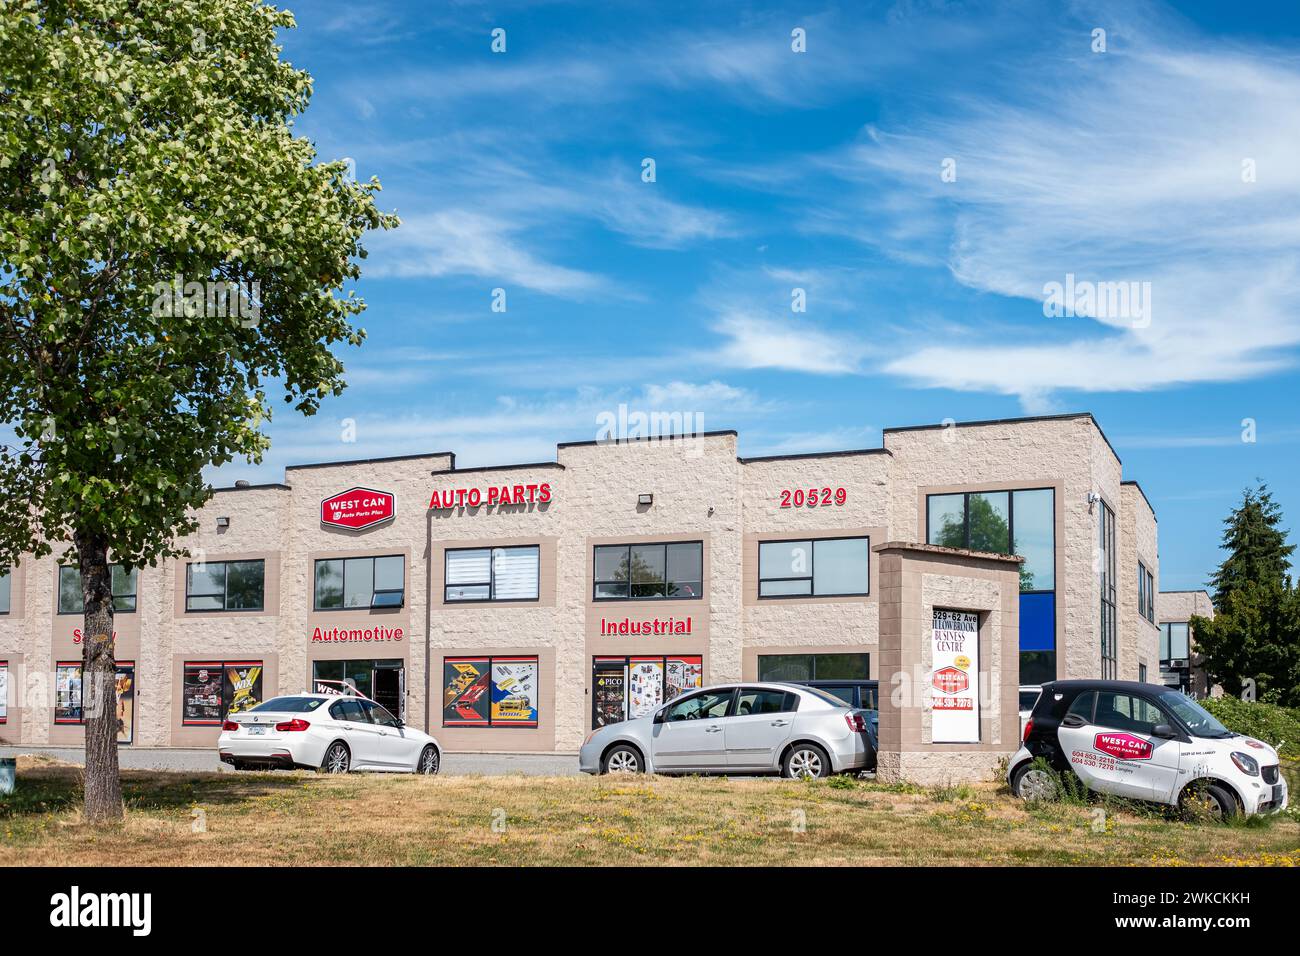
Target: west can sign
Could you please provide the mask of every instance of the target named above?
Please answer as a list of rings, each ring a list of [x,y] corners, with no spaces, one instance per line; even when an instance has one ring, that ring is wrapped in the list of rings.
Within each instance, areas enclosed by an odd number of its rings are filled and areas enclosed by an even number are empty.
[[[321,501],[320,519],[322,524],[352,530],[363,530],[392,520],[395,516],[395,498],[391,493],[362,487],[354,487]]]
[[[932,625],[930,699],[932,738],[933,743],[973,743],[979,741],[978,648],[978,614],[937,608],[933,612]]]
[[[1094,740],[1094,749],[1122,760],[1143,760],[1150,759],[1153,751],[1153,745],[1148,741],[1128,733],[1108,733],[1096,733]]]

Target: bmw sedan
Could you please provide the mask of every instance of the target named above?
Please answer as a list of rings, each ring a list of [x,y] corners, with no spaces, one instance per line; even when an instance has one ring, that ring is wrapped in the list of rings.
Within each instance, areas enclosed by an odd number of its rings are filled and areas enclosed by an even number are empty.
[[[666,774],[691,773],[781,774],[786,777],[822,777],[866,768],[872,751],[867,714],[816,688],[783,683],[758,682],[707,688],[685,694],[658,708],[653,714],[599,728],[590,733],[579,754],[580,769],[586,773],[643,772]]]

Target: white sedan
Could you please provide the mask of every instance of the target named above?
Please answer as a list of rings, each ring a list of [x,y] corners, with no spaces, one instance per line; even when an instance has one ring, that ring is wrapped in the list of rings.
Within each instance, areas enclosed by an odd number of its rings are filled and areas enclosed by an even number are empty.
[[[440,767],[441,750],[436,738],[407,726],[379,704],[363,696],[315,693],[276,697],[245,712],[226,717],[218,743],[220,760],[238,769],[255,767],[304,768],[331,774],[359,770],[436,774]]]

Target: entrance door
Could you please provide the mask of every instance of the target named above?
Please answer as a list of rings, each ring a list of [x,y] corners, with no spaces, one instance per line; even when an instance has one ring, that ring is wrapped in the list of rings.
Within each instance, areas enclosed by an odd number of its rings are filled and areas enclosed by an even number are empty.
[[[388,710],[393,715],[404,721],[403,668],[377,667],[372,670],[372,699]]]

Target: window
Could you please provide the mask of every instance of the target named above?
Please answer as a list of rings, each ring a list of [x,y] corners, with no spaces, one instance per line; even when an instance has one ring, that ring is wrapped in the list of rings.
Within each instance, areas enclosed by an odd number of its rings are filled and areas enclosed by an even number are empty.
[[[1100,594],[1100,624],[1101,678],[1114,679],[1117,675],[1116,564],[1116,536],[1114,511],[1102,500],[1100,504],[1099,526],[1100,570],[1099,574]]]
[[[734,688],[728,688],[720,691],[708,692],[692,695],[671,706],[664,717],[667,722],[702,719],[714,719],[726,717],[734,695]]]
[[[855,654],[804,654],[758,655],[758,681],[844,680],[869,680],[869,653]]]
[[[1096,691],[1081,693],[1074,701],[1068,710],[1066,716],[1073,714],[1081,718],[1088,723],[1093,723],[1093,713]]]
[[[138,573],[136,569],[128,569],[119,564],[112,564],[110,570],[113,610],[118,613],[131,613],[136,610]],[[84,614],[84,604],[81,577],[78,567],[60,566],[59,574],[58,614]]]
[[[404,555],[329,559],[317,560],[315,564],[315,610],[402,608],[404,601],[404,584],[405,562]]]
[[[84,703],[94,707],[96,702],[96,692],[93,686],[87,696],[83,684],[82,663],[73,661],[59,661],[55,669],[55,708],[54,723],[61,725],[79,725],[84,723]],[[116,703],[117,741],[122,744],[133,743],[135,687],[135,666],[133,661],[117,661],[116,666],[114,689]]]
[[[0,724],[7,724],[8,692],[8,660],[0,660]]]
[[[1021,567],[1021,592],[1053,591],[1055,587],[1055,551],[1054,488],[1009,491],[930,495],[927,499],[927,542],[936,545],[1005,554],[1018,554],[1026,559]]]
[[[217,661],[186,661],[183,666],[182,697],[182,726],[220,726],[228,715],[250,711],[259,705],[263,698],[263,662],[259,660]]]
[[[869,591],[869,566],[870,542],[868,537],[848,537],[794,540],[768,541],[759,543],[759,598],[845,596],[866,596]]]
[[[674,700],[683,693],[703,686],[702,655],[651,655],[647,656],[594,657],[592,677],[592,727],[596,728],[653,713],[664,702]]]
[[[194,563],[187,564],[186,597],[186,612],[264,610],[264,581],[265,561],[259,560]]]
[[[358,698],[345,698],[334,703],[330,706],[329,713],[335,720],[366,723],[368,719],[365,712],[362,708]]]
[[[1147,677],[1148,672],[1146,663],[1139,663],[1139,682],[1146,683],[1148,678]]]
[[[1139,614],[1148,621],[1154,623],[1155,612],[1154,607],[1155,602],[1154,593],[1154,578],[1143,562],[1138,561],[1138,592]]]
[[[767,689],[741,688],[737,696],[735,716],[745,716],[794,712],[797,707],[797,696],[792,692],[785,692]]]
[[[693,599],[703,597],[702,542],[677,542],[669,543],[599,546],[594,547],[594,600],[611,600]]]
[[[1189,622],[1168,622],[1161,625],[1160,650],[1160,659],[1162,663],[1167,663],[1173,660],[1186,661],[1190,654],[1190,635]]]
[[[539,665],[537,656],[502,656],[444,657],[443,727],[537,727],[539,716]]]
[[[537,600],[539,595],[540,546],[532,546],[470,549],[450,549],[445,552],[445,575],[444,602]]]
[[[0,569],[0,614],[9,614],[11,609],[11,572],[9,568]]]
[[[398,726],[398,721],[388,710],[372,701],[362,699],[360,704],[369,722],[375,725],[393,727]]]
[[[1150,735],[1158,724],[1165,722],[1162,713],[1156,705],[1142,698],[1126,694],[1102,691],[1098,693],[1097,709],[1094,723],[1102,727]]]
[[[323,702],[319,697],[286,696],[274,698],[259,705],[252,710],[256,711],[294,713],[311,713],[318,709]]]

